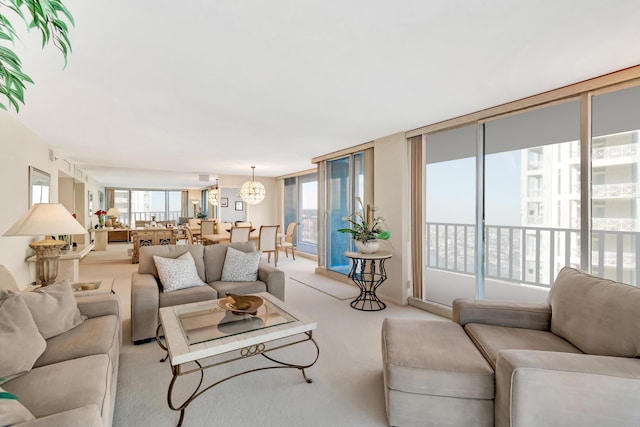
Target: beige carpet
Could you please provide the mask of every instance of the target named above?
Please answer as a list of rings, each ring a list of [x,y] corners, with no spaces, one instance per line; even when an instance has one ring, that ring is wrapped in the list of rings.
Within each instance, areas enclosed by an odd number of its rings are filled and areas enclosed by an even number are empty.
[[[359,289],[355,285],[351,285],[333,280],[329,278],[313,273],[296,272],[295,277],[291,277],[292,280],[315,289],[318,291],[326,294],[342,301],[355,299],[360,294]]]
[[[321,349],[318,362],[307,371],[314,383],[307,384],[296,369],[278,369],[253,373],[235,378],[208,391],[193,402],[186,411],[185,426],[386,426],[380,350],[380,331],[382,320],[386,317],[440,318],[413,308],[388,304],[387,309],[380,312],[360,312],[349,307],[349,303],[288,278],[286,285],[286,302],[317,321],[318,328],[313,335]],[[108,254],[113,252],[115,260],[109,263],[107,253],[92,252],[82,261],[80,271],[83,279],[115,278],[114,288],[123,305],[123,327],[125,342],[121,350],[114,427],[175,426],[180,415],[167,407],[167,390],[171,377],[170,364],[158,362],[165,354],[154,342],[135,346],[130,341],[130,275],[137,267],[121,256],[127,245],[110,245]],[[205,384],[241,370],[264,365],[267,360],[259,356],[210,369],[205,372]],[[299,278],[304,270],[311,275],[316,264],[301,257],[294,261],[281,256],[277,267]],[[316,354],[307,343],[279,350],[281,357],[292,361],[305,361]],[[177,389],[185,395],[189,381],[179,381]]]

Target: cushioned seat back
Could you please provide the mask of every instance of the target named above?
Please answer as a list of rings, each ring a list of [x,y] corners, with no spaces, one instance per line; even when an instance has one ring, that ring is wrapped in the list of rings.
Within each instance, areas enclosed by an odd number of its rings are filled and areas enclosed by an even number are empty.
[[[204,246],[204,262],[206,273],[206,282],[209,283],[221,280],[223,267],[228,246],[243,252],[252,252],[256,250],[255,245],[253,242],[243,243],[220,244]]]
[[[156,279],[159,277],[153,258],[154,255],[166,258],[176,258],[186,252],[190,252],[194,259],[198,274],[201,280],[205,282],[205,269],[203,257],[203,245],[189,244],[187,245],[169,245],[145,246],[140,248],[139,267],[138,272],[141,274],[153,274]]]
[[[559,273],[551,289],[549,296],[549,304],[552,308],[551,331],[570,342],[582,351],[589,354],[628,357],[640,357],[640,289],[632,286],[596,277],[566,266]]]

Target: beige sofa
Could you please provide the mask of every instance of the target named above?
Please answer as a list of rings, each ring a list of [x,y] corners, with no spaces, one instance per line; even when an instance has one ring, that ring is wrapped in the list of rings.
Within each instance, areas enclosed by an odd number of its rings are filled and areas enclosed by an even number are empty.
[[[385,319],[382,332],[385,395],[390,425],[440,425],[446,420],[448,425],[545,426],[640,426],[640,289],[587,274],[571,268],[563,268],[549,292],[548,304],[529,304],[472,300],[455,300],[453,306],[453,322],[398,319]]]
[[[228,246],[243,252],[252,252],[256,250],[253,242],[247,243],[221,244],[204,246],[199,244],[183,245],[152,246],[142,247],[140,251],[140,260],[138,272],[132,273],[131,291],[132,321],[132,340],[137,344],[152,340],[155,336],[158,325],[158,313],[160,307],[170,306],[225,297],[227,293],[246,294],[262,292],[268,292],[282,300],[285,296],[285,279],[284,272],[261,262],[258,268],[258,280],[246,282],[225,282],[220,280]],[[172,292],[163,292],[153,257],[155,255],[167,258],[175,258],[189,251],[194,258],[198,275],[209,286],[200,286],[177,290]]]
[[[30,371],[0,385],[4,390],[18,397],[20,403],[30,411],[36,419],[16,425],[27,427],[81,427],[107,427],[112,425],[116,393],[120,349],[122,342],[122,331],[118,300],[115,294],[77,297],[79,312],[88,317],[81,324],[68,331],[46,340],[46,348]]]

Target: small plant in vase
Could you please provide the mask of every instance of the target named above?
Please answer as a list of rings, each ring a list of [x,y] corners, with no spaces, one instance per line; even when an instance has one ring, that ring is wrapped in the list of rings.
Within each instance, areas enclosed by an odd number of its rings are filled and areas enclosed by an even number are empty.
[[[343,233],[350,233],[355,242],[356,246],[361,253],[372,253],[376,252],[379,246],[379,240],[388,240],[391,234],[390,231],[384,230],[384,218],[374,215],[377,208],[370,204],[364,206],[361,199],[358,196],[356,199],[363,211],[356,211],[342,219],[350,223],[348,228],[341,228],[336,231]]]

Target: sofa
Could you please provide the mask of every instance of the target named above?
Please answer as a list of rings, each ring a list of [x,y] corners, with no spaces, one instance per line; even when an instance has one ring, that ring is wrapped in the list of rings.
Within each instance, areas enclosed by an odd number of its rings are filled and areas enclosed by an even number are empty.
[[[6,292],[0,300],[0,311],[7,313],[19,324],[19,328],[7,326],[6,317],[0,329],[5,334],[17,333],[19,337],[13,336],[14,345],[3,346],[2,352],[20,352],[20,359],[10,355],[3,356],[25,361],[24,372],[6,377],[0,388],[18,400],[0,400],[0,419],[6,421],[14,415],[10,408],[17,407],[29,416],[25,422],[17,422],[14,417],[12,424],[27,427],[74,427],[107,427],[112,425],[116,393],[120,349],[122,344],[122,333],[119,303],[116,295],[111,294],[77,297],[77,308],[73,302],[73,323],[65,325],[72,328],[60,334],[47,328],[56,327],[57,318],[44,310],[38,310],[31,319],[24,316],[24,310],[16,316],[16,307],[23,303],[19,293],[13,293],[8,297]],[[74,300],[71,288],[68,284],[50,285],[46,299],[56,292]],[[28,356],[35,351],[43,351],[32,366]],[[65,311],[64,305],[57,300],[52,309],[60,313]],[[42,345],[41,340],[53,333],[55,335],[45,339]],[[8,367],[5,359],[2,368]],[[68,289],[61,290],[66,285]]]
[[[433,321],[421,319],[384,319],[382,331],[383,374],[387,412],[390,425],[438,425],[527,426],[640,426],[640,289],[565,267],[559,273],[550,290],[547,304],[535,304],[466,299],[454,300],[451,321]]]
[[[248,243],[221,244],[204,246],[199,244],[157,246],[147,246],[140,249],[139,267],[137,272],[133,272],[131,282],[132,338],[135,344],[140,344],[155,339],[158,323],[159,308],[226,297],[227,293],[242,294],[249,294],[267,291],[283,301],[285,297],[285,279],[284,272],[261,262],[257,265],[257,279],[242,281],[221,281],[228,248],[245,253],[253,253],[259,255],[253,242]],[[197,286],[166,292],[162,284],[153,256],[176,259],[188,251],[194,259],[197,275],[196,280],[202,281],[204,286]]]

